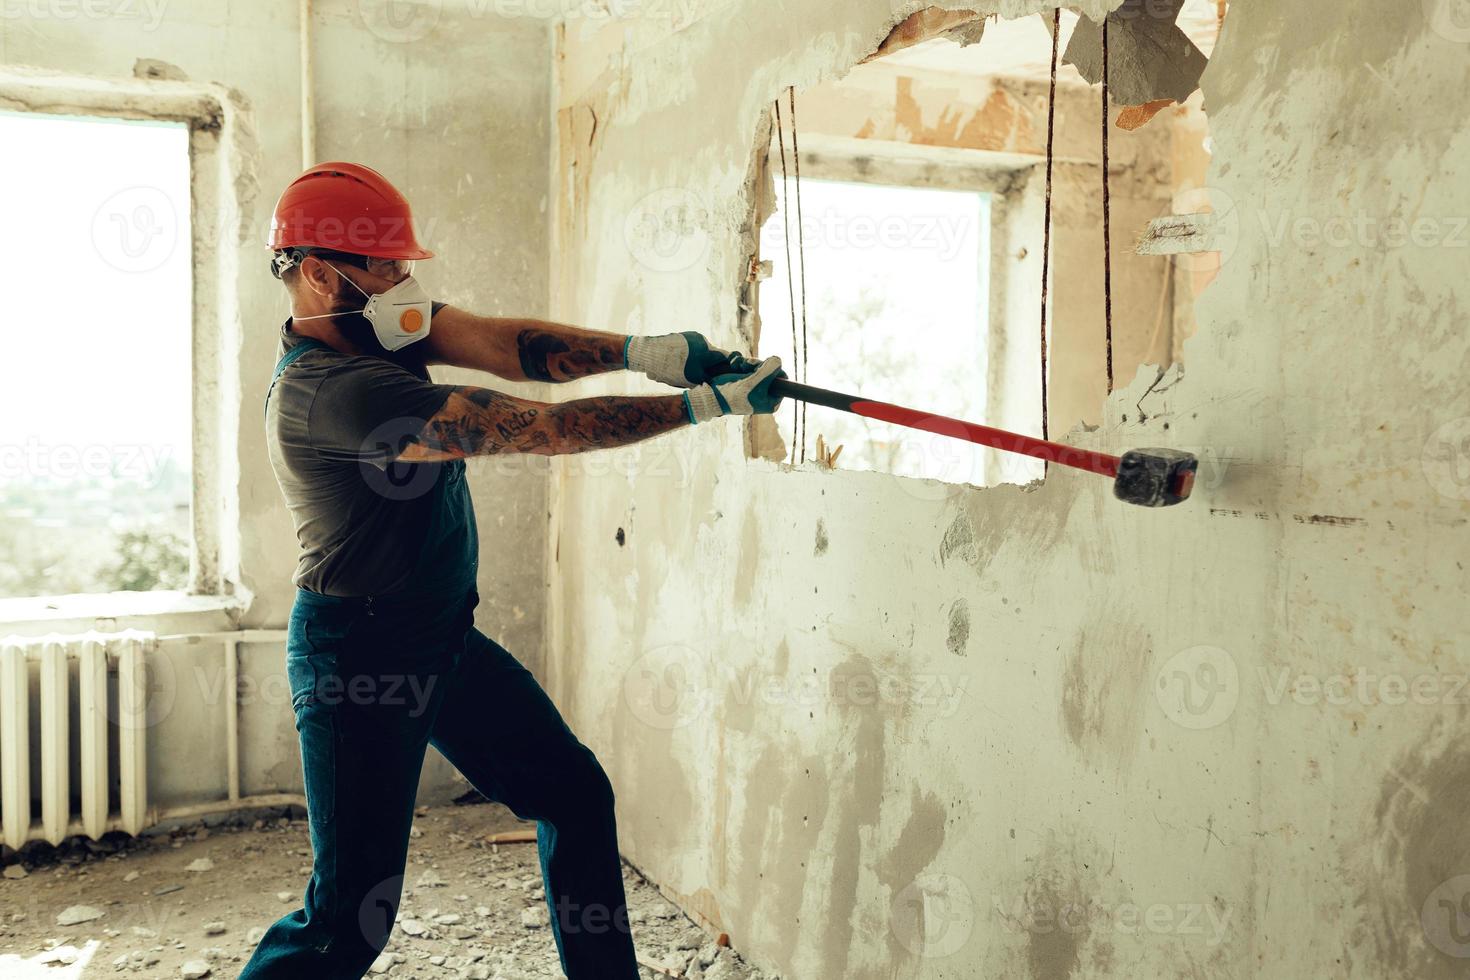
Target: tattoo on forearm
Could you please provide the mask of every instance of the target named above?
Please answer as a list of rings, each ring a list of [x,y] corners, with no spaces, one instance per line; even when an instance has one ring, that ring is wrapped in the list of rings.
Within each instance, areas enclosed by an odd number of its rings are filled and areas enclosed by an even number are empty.
[[[654,436],[688,424],[688,416],[679,396],[654,398],[608,396],[584,399],[555,406],[552,411],[556,433],[568,448],[563,451],[572,452],[623,445]]]
[[[562,382],[574,380],[620,367],[622,363],[621,339],[610,335],[603,337],[564,336],[541,329],[523,329],[516,335],[517,351],[522,372],[528,379],[546,382]]]
[[[513,410],[506,415],[503,421],[496,423],[496,431],[502,440],[510,442],[516,434],[529,428],[537,417],[538,411],[532,408],[521,411]]]
[[[429,461],[508,453],[566,454],[630,444],[689,424],[686,411],[680,396],[640,397],[608,396],[540,406],[487,389],[461,386],[425,425],[413,444],[405,448],[398,458],[408,461]]]

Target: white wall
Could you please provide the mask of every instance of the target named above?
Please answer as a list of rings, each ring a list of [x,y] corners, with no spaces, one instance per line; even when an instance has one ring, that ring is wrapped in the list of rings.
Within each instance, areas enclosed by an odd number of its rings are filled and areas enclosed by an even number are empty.
[[[1468,528],[1465,250],[1468,36],[1440,3],[1234,4],[1203,88],[1216,147],[1210,180],[1228,203],[1226,265],[1201,301],[1186,372],[1143,399],[1152,373],[1121,379],[1098,432],[1073,432],[1074,442],[1115,452],[1148,444],[1192,448],[1206,459],[1195,500],[1168,512],[1126,508],[1099,478],[1054,470],[1041,488],[976,490],[745,460],[738,424],[703,426],[668,438],[687,469],[647,466],[631,479],[566,467],[554,492],[553,691],[614,778],[626,853],[754,960],[791,978],[1460,976],[1465,960],[1440,951],[1470,863],[1463,825],[1470,760],[1463,743]],[[681,17],[568,28],[561,70],[556,316],[656,330],[695,327],[734,344],[747,174],[760,115],[779,91],[836,74],[868,53],[912,4],[731,1]],[[693,207],[692,263],[657,269],[628,235],[656,191]],[[1397,687],[1342,690],[1332,678],[1357,671],[1418,682],[1419,703],[1392,704]],[[1396,221],[1425,222],[1418,242],[1377,238]],[[1013,17],[1041,9],[1041,2],[982,3]]]
[[[493,17],[488,6],[432,3],[417,7],[366,0],[315,0],[310,17],[316,160],[351,159],[379,168],[410,196],[419,226],[438,257],[422,266],[420,276],[437,297],[479,313],[544,316],[547,306],[547,176],[549,165],[550,38],[544,19]],[[233,3],[224,1],[48,3],[6,5],[0,32],[0,97],[13,96],[14,79],[40,71],[67,78],[132,84],[131,105],[146,109],[154,94],[192,85],[214,89],[232,104],[229,139],[247,151],[225,160],[224,192],[240,209],[220,230],[220,249],[238,248],[240,261],[225,283],[212,280],[208,254],[200,288],[235,296],[238,307],[225,310],[224,375],[198,378],[227,401],[225,510],[238,517],[225,528],[227,570],[237,575],[239,609],[209,614],[142,613],[115,621],[168,633],[197,628],[282,628],[290,609],[295,537],[267,459],[259,406],[273,370],[279,327],[289,311],[282,288],[269,274],[264,239],[277,195],[303,168],[298,6],[295,2]],[[535,667],[542,661],[547,477],[533,468],[507,473],[474,463],[470,469],[482,540],[479,626]],[[220,796],[223,710],[196,685],[185,683],[172,714],[154,729],[155,803],[196,803]],[[288,698],[258,696],[241,709],[245,785],[249,792],[299,789],[299,768]],[[281,650],[249,649],[242,666],[257,691],[280,691]],[[80,618],[30,627],[77,629],[119,614],[104,601]],[[170,675],[189,679],[203,652],[170,649]],[[440,759],[426,775],[426,787],[447,788],[449,769]],[[166,77],[173,83],[133,83],[138,77]],[[468,379],[445,371],[441,380]]]

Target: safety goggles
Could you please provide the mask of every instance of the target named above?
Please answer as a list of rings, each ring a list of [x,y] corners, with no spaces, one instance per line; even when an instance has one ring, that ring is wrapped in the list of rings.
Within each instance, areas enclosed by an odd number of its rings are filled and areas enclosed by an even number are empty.
[[[372,275],[394,283],[401,282],[411,276],[415,265],[415,260],[373,257],[325,249],[300,247],[281,250],[272,259],[272,274],[279,280],[286,271],[301,264],[305,257],[310,255],[335,261],[362,269]]]

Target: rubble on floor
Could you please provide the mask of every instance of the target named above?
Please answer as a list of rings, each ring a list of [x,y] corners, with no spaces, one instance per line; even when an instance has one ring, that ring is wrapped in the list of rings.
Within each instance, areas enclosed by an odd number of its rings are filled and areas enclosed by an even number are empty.
[[[224,978],[237,976],[267,925],[298,905],[312,862],[305,820],[276,815],[266,819],[181,827],[136,840],[112,834],[100,842],[73,838],[57,848],[31,844],[5,871],[0,884],[0,973],[7,980],[68,980],[112,975],[154,978]],[[401,908],[389,945],[368,974],[398,980],[537,980],[561,976],[551,935],[534,844],[487,844],[486,835],[525,826],[501,806],[421,808],[416,816]],[[777,980],[747,966],[733,950],[719,946],[633,869],[623,867],[639,958],[663,970],[642,969],[645,980]]]

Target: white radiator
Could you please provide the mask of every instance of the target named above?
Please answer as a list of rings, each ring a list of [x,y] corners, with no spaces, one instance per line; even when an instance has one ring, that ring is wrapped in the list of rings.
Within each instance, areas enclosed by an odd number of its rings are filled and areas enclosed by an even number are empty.
[[[14,849],[38,837],[54,844],[75,833],[98,838],[111,829],[136,834],[148,823],[146,750],[148,694],[147,658],[159,641],[152,632],[129,630],[115,633],[91,632],[74,636],[8,637],[0,641],[0,819],[4,842]],[[31,723],[33,710],[39,719],[39,821],[33,805],[31,762],[36,753]],[[78,808],[73,809],[71,731],[77,730]],[[115,808],[110,798],[110,762],[116,749],[118,788]],[[77,668],[76,725],[70,716],[72,664]],[[38,666],[38,696],[32,701],[32,663]]]
[[[285,630],[246,630],[161,636],[141,630],[0,639],[0,840],[14,849],[39,838],[55,844],[74,834],[96,838],[118,829],[133,834],[162,823],[248,809],[306,804],[301,793],[241,794],[239,735],[239,658],[241,644],[286,642]],[[150,716],[149,658],[169,651],[199,661],[222,656],[226,691],[222,721],[226,763],[224,798],[163,807],[150,805],[147,768],[148,734],[156,718]],[[116,795],[112,794],[114,758],[116,762]],[[73,770],[79,774],[75,792],[71,784]],[[32,762],[38,763],[37,780],[32,779]],[[76,679],[76,697],[72,697],[73,665]]]

